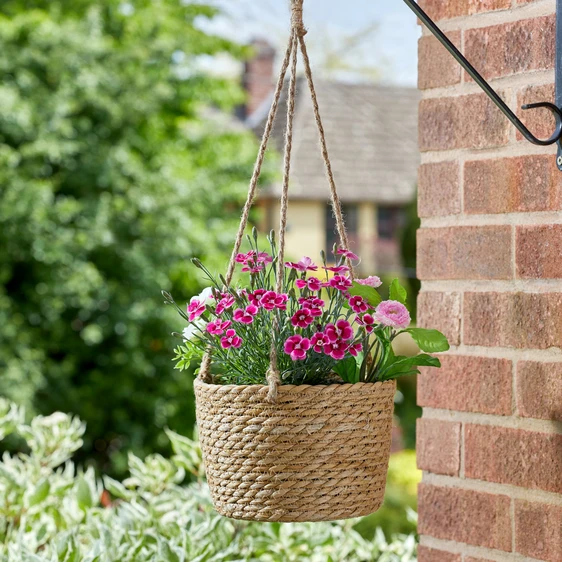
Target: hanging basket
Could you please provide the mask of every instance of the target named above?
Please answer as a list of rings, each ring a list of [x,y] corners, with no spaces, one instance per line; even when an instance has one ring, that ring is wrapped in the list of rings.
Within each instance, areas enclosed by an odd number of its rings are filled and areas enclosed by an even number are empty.
[[[211,351],[204,354],[199,376],[195,383],[196,413],[206,473],[214,506],[220,514],[236,519],[260,521],[329,521],[366,515],[378,510],[383,500],[390,449],[395,382],[318,385],[282,385],[274,336],[267,376],[268,385],[215,385],[211,373]],[[230,285],[249,214],[288,68],[291,76],[287,97],[287,125],[285,133],[284,162],[280,215],[278,263],[283,265],[296,86],[297,52],[300,48],[319,136],[321,153],[325,164],[332,206],[342,248],[350,248],[329,158],[304,37],[306,31],[302,22],[302,0],[292,0],[291,33],[262,139],[225,281],[226,288]],[[281,293],[285,268],[279,265],[276,276],[276,292]],[[348,257],[350,277],[354,276],[353,265]],[[274,323],[274,335],[278,326]]]
[[[195,387],[197,421],[208,481],[214,506],[220,514],[236,519],[285,522],[326,521],[369,515],[380,507],[383,500],[390,449],[395,381],[320,386],[302,385],[283,385],[279,387],[276,402],[268,402],[268,386],[215,385],[196,380]]]

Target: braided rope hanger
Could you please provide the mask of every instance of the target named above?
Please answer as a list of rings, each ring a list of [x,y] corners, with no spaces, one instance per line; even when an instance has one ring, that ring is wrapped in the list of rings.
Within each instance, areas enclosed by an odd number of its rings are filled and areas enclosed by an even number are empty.
[[[225,280],[228,287],[231,283],[236,264],[235,259],[240,249],[254,199],[268,143],[273,127],[287,71],[290,64],[290,79],[287,97],[287,121],[285,133],[282,189],[280,205],[279,244],[276,281],[276,292],[282,292],[284,276],[285,235],[287,220],[289,180],[290,171],[295,107],[297,54],[300,46],[306,79],[310,92],[314,115],[319,135],[321,153],[325,166],[326,174],[330,188],[330,198],[341,246],[349,250],[349,243],[340,202],[330,161],[307,49],[304,37],[307,31],[303,23],[303,0],[291,0],[291,32],[276,86],[272,103],[267,119],[250,183],[247,198],[243,209],[239,227],[230,259]],[[270,367],[267,374],[268,388],[268,400],[272,402],[276,400],[278,387],[281,383],[281,376],[278,369],[278,358],[275,337],[278,327],[278,319],[276,315],[273,322],[272,344],[270,354]],[[210,384],[213,380],[210,372],[211,354],[208,349],[203,356],[198,379]],[[347,259],[352,280],[354,276],[353,264]]]

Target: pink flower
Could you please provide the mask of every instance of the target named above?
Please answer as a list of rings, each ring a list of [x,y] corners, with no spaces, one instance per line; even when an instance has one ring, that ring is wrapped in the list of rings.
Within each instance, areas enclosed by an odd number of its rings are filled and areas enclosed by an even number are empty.
[[[217,304],[215,311],[217,315],[219,315],[227,309],[233,306],[235,302],[235,298],[231,295],[227,295],[222,298]]]
[[[274,291],[266,291],[263,295],[260,300],[260,304],[264,309],[268,310],[272,310],[275,308],[282,310],[286,310],[286,304],[288,300],[288,294],[278,294]]]
[[[303,298],[301,297],[298,302],[301,304],[302,308],[308,309],[313,317],[318,317],[322,316],[322,312],[321,307],[325,305],[324,300],[314,297],[309,297]]]
[[[324,352],[324,346],[330,343],[326,335],[322,332],[316,332],[312,337],[311,341],[311,345],[312,345],[315,352],[320,353]]]
[[[349,272],[350,270],[349,266],[343,265],[339,265],[341,266],[335,266],[323,267],[325,270],[336,273]]]
[[[248,265],[252,266],[256,264],[271,263],[273,258],[265,252],[256,253],[253,249],[246,254],[238,253],[234,260],[238,263],[248,264]]]
[[[264,289],[258,289],[251,293],[248,294],[248,298],[252,305],[256,306],[260,306],[260,301],[262,297],[266,292],[266,290]]]
[[[382,284],[382,282],[379,277],[375,276],[370,276],[364,279],[357,279],[356,282],[362,285],[372,286],[370,287],[376,288],[380,287]]]
[[[348,348],[348,345],[344,342],[340,340],[336,340],[325,345],[324,348],[324,353],[328,355],[337,360],[343,359]]]
[[[257,273],[263,270],[264,264],[272,262],[272,257],[265,252],[257,252],[253,250],[245,254],[240,253],[235,256],[235,262],[245,264],[241,271],[244,272]]]
[[[222,335],[226,329],[230,327],[232,321],[222,321],[219,319],[211,322],[207,325],[206,330],[212,335]]]
[[[363,346],[362,343],[358,342],[349,346],[348,350],[350,354],[354,356],[355,357],[363,350]]]
[[[192,298],[187,308],[188,317],[190,321],[193,321],[204,313],[206,309],[205,303],[195,298]]]
[[[250,304],[244,310],[239,308],[234,311],[233,316],[234,320],[241,323],[250,324],[254,321],[254,317],[258,311],[258,307],[254,305]]]
[[[298,299],[299,305],[300,303],[304,308],[319,308],[324,306],[325,301],[319,298],[312,296],[307,297],[302,297]]]
[[[357,313],[361,313],[365,312],[369,309],[369,305],[362,297],[357,295],[358,296],[353,296],[348,299],[349,304],[353,311]]]
[[[329,282],[329,286],[341,291],[345,291],[352,286],[351,280],[345,277],[340,275],[335,275]]]
[[[347,249],[341,248],[337,250],[337,255],[342,255],[346,258],[352,260],[358,260],[359,258],[357,255]]]
[[[386,326],[397,328],[405,328],[409,325],[411,320],[410,315],[406,307],[401,302],[390,300],[382,302],[377,306],[374,317],[376,321]]]
[[[221,338],[221,346],[225,349],[231,348],[231,347],[235,348],[239,348],[242,343],[242,338],[239,337],[234,329],[230,329],[226,331],[225,337]]]
[[[292,325],[296,327],[305,328],[314,322],[314,317],[309,309],[303,308],[299,310],[292,316],[291,321]]]
[[[312,277],[304,280],[300,279],[296,280],[296,286],[300,289],[307,288],[310,290],[315,292],[320,290],[322,287],[322,283],[318,278]]]
[[[263,265],[259,265],[251,266],[246,265],[240,270],[243,272],[251,272],[249,273],[254,274],[258,273],[264,269]]]
[[[304,360],[306,357],[306,352],[311,346],[310,340],[299,335],[295,335],[290,337],[285,341],[284,348],[284,352],[289,355],[293,361],[300,360]]]
[[[372,332],[374,328],[375,321],[374,317],[370,314],[364,314],[362,318],[358,315],[356,318],[357,323],[363,326],[365,326],[365,329],[367,333],[372,333]]]
[[[353,338],[353,330],[351,326],[347,320],[341,319],[334,324],[328,324],[325,329],[325,333],[331,343],[341,339],[345,341],[349,340]]]
[[[317,271],[318,267],[312,262],[311,258],[307,257],[303,257],[298,263],[292,262],[286,262],[285,267],[298,270],[302,272],[311,271]]]

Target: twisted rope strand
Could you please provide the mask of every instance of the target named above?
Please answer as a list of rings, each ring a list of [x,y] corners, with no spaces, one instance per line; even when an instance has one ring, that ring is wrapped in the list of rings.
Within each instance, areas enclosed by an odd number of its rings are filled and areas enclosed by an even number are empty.
[[[239,227],[230,259],[225,281],[230,285],[236,264],[235,259],[239,251],[253,202],[265,155],[268,143],[274,123],[284,83],[286,73],[290,60],[294,48],[296,51],[296,45],[291,34],[287,47],[274,94],[273,101],[268,115],[250,183],[246,202],[244,206]]]
[[[310,91],[314,114],[320,139],[321,153],[325,164],[326,174],[329,183],[331,196],[331,202],[334,215],[341,244],[345,249],[349,250],[349,243],[340,201],[338,196],[334,177],[328,152],[325,134],[319,110],[319,107],[311,69],[310,62],[305,41],[303,36],[299,36],[299,40],[304,66],[305,73]],[[350,259],[346,259],[350,269],[350,276],[353,281],[355,274],[353,265]]]
[[[291,33],[276,86],[272,103],[264,130],[255,164],[249,186],[247,198],[242,213],[239,227],[230,259],[225,280],[228,286],[231,283],[235,268],[236,263],[235,259],[240,249],[256,190],[269,140],[277,112],[286,74],[293,51],[296,50],[296,43]],[[211,358],[211,350],[207,349],[202,359],[198,378],[204,382],[208,383],[212,382],[212,377],[210,372]]]
[[[293,29],[292,40],[293,47],[287,103],[287,119],[285,135],[284,156],[284,164],[280,210],[279,243],[279,249],[277,259],[276,292],[279,293],[283,290],[285,238],[287,219],[289,182],[293,134],[293,125],[295,109],[296,81],[296,75],[298,36],[297,30]],[[281,381],[278,369],[278,362],[276,336],[279,328],[277,313],[272,321],[272,337],[270,355],[270,367],[266,377],[269,385],[268,400],[274,402],[277,396],[277,388]]]

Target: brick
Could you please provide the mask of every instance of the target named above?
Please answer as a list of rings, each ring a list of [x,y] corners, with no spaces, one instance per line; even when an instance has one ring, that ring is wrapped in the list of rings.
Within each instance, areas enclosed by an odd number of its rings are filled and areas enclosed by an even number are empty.
[[[465,557],[464,560],[464,562],[496,562],[490,559],[487,559],[471,557]]]
[[[555,14],[551,15],[486,27],[467,30],[464,36],[464,53],[468,60],[475,61],[481,74],[488,80],[520,73],[553,68],[555,59]],[[465,73],[465,80],[472,81],[469,75]]]
[[[420,217],[443,216],[459,214],[461,210],[461,200],[460,189],[459,166],[457,162],[442,162],[440,163],[431,163],[420,166],[418,176],[418,214]]]
[[[562,339],[562,293],[525,293],[467,292],[464,296],[463,315],[464,321],[463,340],[466,345],[475,345],[543,349],[560,346]]]
[[[485,94],[473,94],[462,96],[421,100],[419,108],[419,145],[421,151],[434,151],[464,148],[478,149],[496,147],[506,145],[509,139],[509,122]]]
[[[562,494],[562,435],[519,430],[510,428],[467,424],[465,428],[465,476],[469,478],[519,486],[530,489],[537,489]]]
[[[517,364],[516,379],[516,402],[519,415],[525,417],[562,421],[562,363],[558,362],[521,361]]]
[[[500,415],[510,415],[512,411],[512,362],[507,359],[503,359],[445,354],[440,357],[442,367],[438,369],[430,368],[422,368],[422,374],[418,377],[417,400],[420,406],[461,411]]]
[[[420,545],[418,548],[418,556],[417,558],[418,562],[462,562],[461,555],[431,548],[426,546]]]
[[[562,560],[562,506],[515,500],[515,548],[517,552],[529,557],[550,562],[558,562]]]
[[[419,511],[419,519],[418,530],[419,534],[430,535],[440,539],[451,540],[506,551],[511,551],[510,500],[509,496],[484,493],[456,488],[434,486],[422,483],[419,487],[418,507]]]
[[[507,9],[511,8],[511,0],[454,0],[446,2],[442,0],[420,0],[419,4],[430,17],[435,20],[449,19],[462,16],[483,12]]]
[[[417,443],[416,447],[418,468],[434,473],[455,476],[459,474],[460,460],[461,423],[422,418],[417,420]]]
[[[459,293],[446,293],[430,291],[422,291],[419,295],[417,303],[418,311],[417,317],[419,327],[438,329],[448,338],[450,344],[455,346],[460,344],[460,325],[461,301]]]
[[[514,212],[525,212],[557,210],[562,209],[562,176],[555,165],[555,156],[550,155],[540,155],[470,161],[466,162],[464,168],[464,209],[467,214],[490,214]]]
[[[420,279],[508,279],[513,278],[511,249],[512,241],[511,226],[504,225],[500,226],[485,226],[442,228],[423,228],[418,231],[417,274]]]
[[[418,86],[420,90],[448,86],[460,83],[461,79],[461,67],[437,39],[432,36],[424,36],[420,38],[418,46]],[[461,42],[461,35],[460,31],[455,31],[446,34],[455,46],[459,47]]]
[[[548,225],[521,226],[516,228],[516,265],[518,277],[523,278],[543,279],[562,278],[562,224],[550,224]]]
[[[530,109],[517,112],[522,121],[533,135],[541,139],[547,139],[553,134],[556,125],[555,120],[550,111],[546,109]],[[538,86],[530,86],[525,88],[518,93],[518,108],[524,104],[538,102],[550,102],[554,103],[555,99],[554,88],[553,84]],[[518,141],[524,140],[522,134],[517,132],[516,137]],[[553,153],[552,159],[555,158]]]

